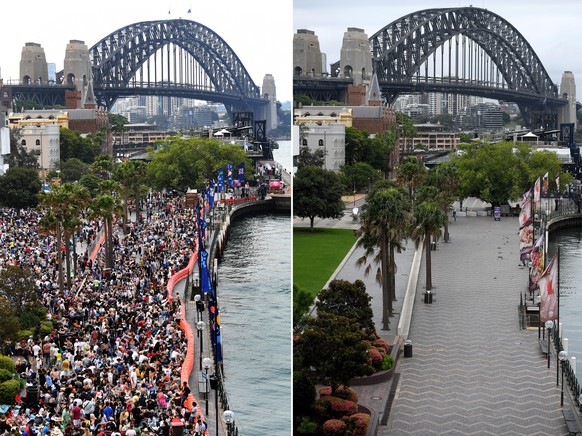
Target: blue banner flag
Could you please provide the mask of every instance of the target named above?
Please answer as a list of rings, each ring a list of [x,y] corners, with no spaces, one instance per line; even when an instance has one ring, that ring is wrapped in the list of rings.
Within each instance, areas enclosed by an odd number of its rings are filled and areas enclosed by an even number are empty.
[[[209,188],[207,190],[207,195],[209,206],[210,208],[214,208],[214,188],[212,182]]]
[[[245,177],[244,173],[245,169],[244,166],[244,162],[238,165],[238,178],[242,185],[244,185],[245,181]]]
[[[233,163],[229,163],[228,165],[227,163],[227,184],[230,186],[234,185],[233,184],[233,173],[234,165]]]
[[[218,171],[217,180],[217,188],[218,192],[223,192],[224,190],[224,169],[222,168]]]
[[[201,269],[200,273],[201,277],[200,279],[201,283],[201,289],[204,294],[209,293],[212,289],[212,285],[210,275],[208,268],[208,254],[205,250],[201,250],[200,253],[201,264],[200,262]]]

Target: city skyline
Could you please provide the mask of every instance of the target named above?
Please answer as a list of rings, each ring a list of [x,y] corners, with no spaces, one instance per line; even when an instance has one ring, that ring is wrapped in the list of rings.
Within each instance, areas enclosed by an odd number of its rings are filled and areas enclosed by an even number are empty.
[[[89,48],[114,31],[136,22],[172,19],[188,19],[208,27],[222,38],[236,54],[257,86],[262,87],[263,79],[266,74],[272,74],[275,80],[277,99],[281,101],[292,101],[292,71],[291,48],[292,40],[288,32],[292,26],[292,0],[285,0],[276,6],[289,13],[278,14],[277,20],[264,20],[258,11],[271,9],[272,5],[266,0],[252,0],[241,7],[239,2],[228,0],[202,7],[192,0],[167,0],[155,3],[127,0],[120,2],[105,0],[98,2],[98,7],[89,11],[82,8],[57,8],[54,3],[33,0],[32,2],[9,2],[3,8],[4,15],[11,18],[5,20],[4,35],[9,40],[0,45],[0,76],[6,82],[18,79],[22,47],[29,42],[35,42],[43,47],[47,62],[56,64],[56,71],[62,70],[66,46],[70,40],[82,40]]]
[[[294,34],[299,29],[306,29],[314,31],[319,40],[321,52],[327,55],[327,66],[339,60],[343,36],[348,27],[362,28],[369,38],[387,25],[399,18],[419,10],[439,8],[473,7],[486,9],[508,21],[529,43],[541,61],[553,82],[559,86],[563,71],[572,71],[575,77],[582,78],[582,59],[575,57],[578,41],[582,40],[582,28],[578,22],[582,15],[582,4],[571,0],[560,0],[553,2],[551,8],[542,0],[508,2],[499,0],[486,0],[464,4],[458,0],[454,1],[443,1],[438,4],[429,0],[413,0],[403,3],[384,2],[380,0],[369,0],[367,6],[344,0],[335,1],[333,6],[305,0],[294,0]],[[558,29],[554,35],[548,29]]]

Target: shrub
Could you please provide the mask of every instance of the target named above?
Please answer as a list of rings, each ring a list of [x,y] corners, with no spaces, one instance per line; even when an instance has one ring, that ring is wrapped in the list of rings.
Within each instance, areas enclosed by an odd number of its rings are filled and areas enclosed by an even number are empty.
[[[373,346],[377,348],[382,349],[384,353],[389,353],[390,351],[390,346],[386,340],[384,339],[379,338],[373,342]]]
[[[331,397],[325,397],[318,400],[314,403],[314,413],[318,416],[323,420],[327,419],[331,417],[331,405],[329,399]]]
[[[41,338],[43,338],[50,334],[54,329],[53,325],[51,321],[42,321],[40,327],[39,333]]]
[[[353,415],[343,420],[346,422],[347,428],[352,436],[366,436],[368,432],[368,428],[370,420],[370,415],[363,413],[358,413]]]
[[[34,313],[30,311],[29,311],[20,315],[19,320],[21,328],[26,329],[34,329],[41,322],[41,318],[37,315]]]
[[[300,424],[297,428],[297,432],[300,434],[305,435],[310,435],[315,434],[318,425],[307,417],[302,417],[301,423]]]
[[[394,357],[391,355],[384,355],[381,364],[381,370],[387,370],[391,369],[394,365]]]
[[[298,414],[307,413],[311,407],[316,398],[316,391],[315,386],[307,370],[293,371],[293,405],[294,409]]]
[[[333,436],[344,435],[347,426],[343,421],[335,419],[331,419],[326,421],[323,425],[323,434],[326,436]]]
[[[352,389],[348,387],[341,386],[335,391],[334,396],[357,403],[359,398],[357,392]]]
[[[10,372],[10,373],[14,373],[16,371],[15,367],[15,363],[12,358],[11,358],[7,356],[0,356],[0,369],[4,369]]]
[[[2,368],[0,370],[0,383],[12,379],[13,373],[12,374],[9,370]]]
[[[27,329],[23,330],[19,330],[17,333],[17,338],[16,336],[17,341],[20,341],[28,339],[29,337],[34,335],[34,330],[32,329]]]
[[[15,401],[14,402],[15,396],[21,391],[20,382],[17,380],[7,380],[0,384],[0,403],[4,404],[13,405]]]
[[[375,348],[370,348],[368,351],[368,356],[369,362],[373,367],[378,368],[379,368],[381,364],[383,359],[383,355]]]
[[[327,397],[330,403],[331,411],[334,417],[340,418],[344,416],[349,416],[354,414],[358,412],[358,407],[356,403],[345,399],[333,396],[329,396],[331,397]]]
[[[332,390],[331,386],[322,386],[324,387],[320,388],[319,393],[320,399],[321,397],[330,396],[332,392]]]

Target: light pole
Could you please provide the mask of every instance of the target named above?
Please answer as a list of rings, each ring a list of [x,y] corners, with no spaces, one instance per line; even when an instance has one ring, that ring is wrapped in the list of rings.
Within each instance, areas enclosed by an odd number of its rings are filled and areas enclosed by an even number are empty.
[[[215,366],[215,371],[213,375],[210,376],[210,379],[211,389],[214,389],[215,393],[215,406],[216,426],[216,436],[219,436],[218,423],[219,418],[218,415],[218,377],[216,372],[216,368]]]
[[[205,391],[206,397],[205,401],[206,401],[205,415],[208,415],[208,370],[212,364],[212,360],[208,357],[203,359],[203,363],[202,363],[205,370]]]
[[[550,339],[551,331],[553,327],[553,322],[552,320],[548,320],[547,322],[546,320],[545,326],[547,330],[548,339],[547,354],[547,367],[550,368]]]
[[[227,436],[231,436],[231,426],[234,422],[234,418],[235,414],[231,410],[227,410],[223,412],[223,418],[227,426]]]
[[[197,331],[200,344],[200,359],[199,357],[200,363],[200,369],[202,369],[202,364],[203,344],[203,335],[202,333],[205,327],[205,322],[201,320],[196,323],[196,325]]]
[[[564,401],[564,368],[565,360],[567,359],[568,355],[569,354],[565,351],[563,350],[559,352],[558,357],[560,361],[561,365],[561,370],[562,374],[561,381],[561,407],[563,407]]]
[[[196,294],[194,297],[195,303],[196,301],[197,311],[197,322],[200,321],[200,311],[198,309],[198,304],[200,300],[200,294]],[[199,337],[199,332],[198,335]]]

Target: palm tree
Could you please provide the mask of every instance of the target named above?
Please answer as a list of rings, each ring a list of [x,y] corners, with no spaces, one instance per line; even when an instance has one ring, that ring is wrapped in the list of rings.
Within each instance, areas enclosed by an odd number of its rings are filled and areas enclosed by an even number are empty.
[[[67,276],[67,283],[69,290],[72,287],[71,268],[70,264],[71,252],[69,241],[72,240],[74,264],[76,264],[77,256],[76,251],[75,232],[81,223],[80,217],[81,213],[86,207],[90,200],[90,194],[88,190],[80,184],[74,183],[67,183],[62,185],[63,193],[63,198],[65,202],[63,206],[63,219],[62,223],[63,233],[63,238],[65,242],[65,256]]]
[[[393,307],[392,302],[395,298],[395,276],[396,272],[395,251],[403,249],[402,242],[405,238],[409,215],[410,205],[403,190],[393,187],[374,189],[370,192],[366,205],[362,208],[360,238],[356,244],[365,249],[364,255],[356,262],[360,265],[367,263],[368,258],[372,257],[374,263],[379,265],[376,272],[376,280],[382,287],[383,302],[382,321],[382,330],[389,330],[389,317],[393,315]],[[364,271],[367,276],[372,267],[369,263]]]
[[[412,201],[414,188],[421,184],[427,172],[427,170],[423,163],[413,156],[407,156],[397,169],[397,181],[400,186],[407,187],[408,191],[409,200]]]
[[[433,169],[428,172],[426,182],[431,186],[435,186],[437,194],[434,199],[446,215],[451,209],[456,197],[455,195],[460,183],[460,180],[457,169],[453,164],[446,162],[438,165]],[[448,219],[447,219],[444,226],[444,241],[447,242],[449,241]]]
[[[426,201],[417,205],[414,211],[414,227],[411,235],[415,243],[417,249],[423,241],[424,242],[426,265],[426,283],[425,290],[432,290],[431,257],[431,253],[430,246],[431,238],[435,240],[440,237],[442,233],[441,229],[447,220],[447,216],[435,202],[431,201]]]
[[[99,185],[100,193],[97,197],[93,199],[89,205],[89,217],[95,219],[100,217],[104,219],[105,225],[104,229],[105,233],[105,264],[106,268],[112,268],[113,264],[113,223],[116,215],[121,215],[123,211],[123,207],[116,193],[119,189],[120,184],[112,180],[106,180]]]
[[[140,205],[140,189],[144,181],[146,172],[146,163],[139,161],[131,161],[123,162],[116,166],[114,173],[113,178],[122,185],[124,194],[123,215],[123,227],[125,232],[128,221],[128,206],[130,194],[134,194],[134,201],[136,205],[136,211],[137,219],[139,219]]]

